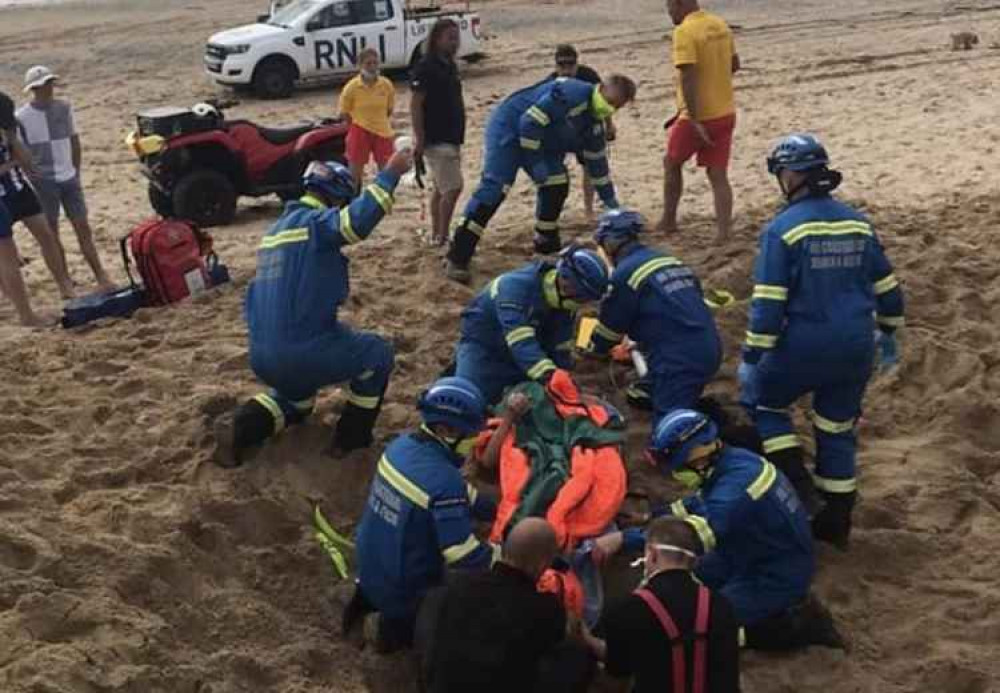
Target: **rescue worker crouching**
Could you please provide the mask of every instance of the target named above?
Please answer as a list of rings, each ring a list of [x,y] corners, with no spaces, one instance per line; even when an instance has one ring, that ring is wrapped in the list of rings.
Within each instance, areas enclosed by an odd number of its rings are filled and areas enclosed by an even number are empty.
[[[618,109],[635,99],[636,85],[630,78],[614,74],[598,86],[576,79],[561,78],[536,84],[516,92],[503,101],[492,113],[485,134],[485,155],[481,182],[467,204],[454,235],[446,260],[447,275],[456,281],[469,282],[469,264],[485,228],[505,199],[520,169],[525,169],[537,187],[535,251],[544,254],[557,252],[561,246],[558,223],[569,191],[569,179],[564,160],[566,154],[572,152],[581,155],[596,191],[607,208],[616,208],[618,204],[609,173],[604,122]]]
[[[828,613],[808,592],[815,572],[814,547],[808,517],[793,487],[776,467],[755,453],[723,444],[716,424],[701,412],[679,409],[667,415],[656,426],[646,458],[694,493],[652,513],[656,515],[670,514],[689,523],[697,533],[704,551],[694,571],[700,581],[727,599],[746,632],[747,646],[761,649],[788,649],[815,644],[836,647],[843,645]],[[644,542],[642,530],[631,529],[620,534],[619,543],[601,538],[612,551],[623,546],[628,550],[640,550]]]
[[[393,193],[401,176],[412,166],[412,153],[404,151],[396,153],[378,176],[354,201],[355,187],[349,169],[336,162],[311,162],[303,177],[304,197],[287,204],[282,214],[263,238],[257,253],[257,271],[246,294],[245,313],[249,329],[251,367],[258,378],[273,389],[244,403],[233,415],[222,417],[216,426],[216,461],[227,467],[240,465],[247,450],[259,445],[288,426],[304,421],[313,410],[314,397],[320,388],[349,381],[348,400],[337,425],[333,443],[334,450],[346,452],[371,445],[372,433],[394,363],[393,347],[387,340],[375,334],[355,331],[339,321],[336,313],[349,294],[348,260],[342,252],[345,247],[365,240],[393,206]]]
[[[472,519],[491,521],[496,511],[495,502],[481,495],[463,479],[459,469],[471,452],[486,420],[486,404],[476,385],[462,378],[448,377],[438,381],[420,396],[418,406],[423,422],[418,430],[402,435],[389,444],[378,463],[357,535],[359,574],[356,591],[343,616],[344,633],[351,631],[369,612],[379,612],[376,650],[386,653],[411,646],[418,607],[427,591],[444,581],[446,569],[487,570],[495,557],[490,545],[478,540],[472,530]]]
[[[722,358],[721,341],[711,312],[705,303],[700,283],[693,271],[680,260],[643,244],[639,239],[644,226],[641,216],[633,210],[618,209],[607,212],[601,217],[594,239],[614,265],[610,292],[601,303],[599,319],[585,354],[605,355],[627,335],[642,352],[649,365],[649,376],[629,389],[629,401],[640,406],[650,403],[658,418],[677,408],[694,408],[704,389],[719,369]]]
[[[828,168],[829,158],[823,145],[811,135],[794,134],[780,140],[768,158],[768,171],[776,176],[788,203],[761,235],[747,337],[739,371],[743,400],[755,420],[767,457],[790,478],[813,517],[814,536],[845,549],[849,537],[856,494],[856,443],[855,428],[877,348],[883,367],[898,359],[894,331],[903,325],[903,292],[870,222],[860,213],[830,196],[841,181],[841,173]],[[789,407],[805,394],[812,394],[813,420],[816,444],[816,471],[812,479],[805,469],[802,448],[789,415]],[[818,512],[817,488],[826,504]]]
[[[473,382],[479,387],[488,405],[497,404],[505,389],[527,379],[545,383],[557,369],[572,369],[575,344],[576,311],[581,304],[600,300],[608,289],[608,268],[595,252],[571,246],[562,252],[557,262],[536,261],[497,277],[463,311],[461,319],[461,336],[456,352],[456,374]]]

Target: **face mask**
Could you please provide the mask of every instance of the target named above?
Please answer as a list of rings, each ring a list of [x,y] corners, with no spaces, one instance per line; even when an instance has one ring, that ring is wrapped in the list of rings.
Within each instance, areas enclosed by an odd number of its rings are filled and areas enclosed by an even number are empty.
[[[361,72],[362,78],[366,81],[373,81],[378,78],[380,73],[379,69],[370,70],[362,69]]]
[[[671,473],[672,478],[681,484],[686,488],[690,490],[696,490],[702,485],[704,480],[701,474],[694,470],[689,468],[682,468]]]

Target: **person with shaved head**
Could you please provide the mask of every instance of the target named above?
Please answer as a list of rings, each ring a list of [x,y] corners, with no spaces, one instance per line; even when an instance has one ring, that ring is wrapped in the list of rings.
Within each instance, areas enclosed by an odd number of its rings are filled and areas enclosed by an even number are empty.
[[[537,592],[536,584],[543,572],[551,566],[559,551],[555,531],[545,519],[527,517],[512,528],[503,545],[502,557],[488,573],[465,576],[427,599],[418,625],[417,648],[421,658],[423,689],[432,693],[467,690],[478,692],[585,691],[595,671],[595,662],[581,642],[567,638],[567,615],[561,602],[554,594]]]

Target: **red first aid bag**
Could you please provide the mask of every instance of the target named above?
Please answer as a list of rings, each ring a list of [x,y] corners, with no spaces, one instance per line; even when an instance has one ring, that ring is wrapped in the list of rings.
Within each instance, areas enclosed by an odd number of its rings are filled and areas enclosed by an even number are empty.
[[[133,262],[144,286],[148,305],[164,305],[175,302],[211,287],[213,283],[205,259],[211,252],[212,241],[210,236],[202,232],[193,224],[185,220],[156,218],[142,223],[121,240],[121,253],[130,282],[135,286],[131,271]]]

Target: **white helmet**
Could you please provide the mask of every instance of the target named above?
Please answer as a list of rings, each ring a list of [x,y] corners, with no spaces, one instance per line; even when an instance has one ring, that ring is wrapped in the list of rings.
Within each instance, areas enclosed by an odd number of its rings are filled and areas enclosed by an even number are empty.
[[[219,110],[212,104],[204,102],[199,102],[192,107],[192,113],[199,118],[208,118],[210,117],[217,118],[221,117]]]

